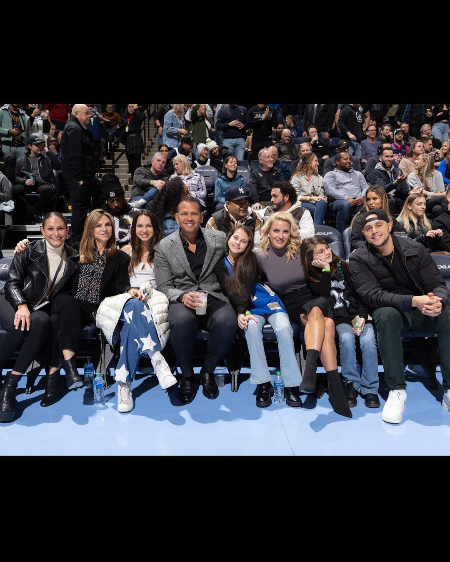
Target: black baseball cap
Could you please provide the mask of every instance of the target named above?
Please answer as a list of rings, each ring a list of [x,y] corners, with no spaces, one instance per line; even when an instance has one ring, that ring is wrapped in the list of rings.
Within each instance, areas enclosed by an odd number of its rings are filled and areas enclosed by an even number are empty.
[[[375,220],[382,220],[388,223],[391,222],[387,214],[384,210],[380,209],[375,209],[368,211],[363,215],[363,219],[364,225]],[[371,215],[375,215],[378,217],[376,218],[372,217]]]
[[[45,143],[44,138],[37,134],[33,134],[28,137],[27,144],[33,144],[42,143],[43,145],[44,141]]]
[[[336,148],[339,149],[340,149],[344,148],[349,147],[349,141],[342,139],[336,144]]]
[[[225,195],[225,200],[228,201],[233,201],[238,200],[244,198],[249,198],[248,190],[244,187],[243,187],[235,185],[229,188]]]

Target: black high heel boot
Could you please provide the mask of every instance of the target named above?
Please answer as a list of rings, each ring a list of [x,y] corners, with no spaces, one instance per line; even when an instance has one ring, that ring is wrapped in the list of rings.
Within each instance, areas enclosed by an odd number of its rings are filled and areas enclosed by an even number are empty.
[[[338,372],[337,369],[332,371],[327,371],[328,383],[328,389],[329,401],[334,411],[339,414],[346,417],[352,418],[352,414],[348,405],[345,393],[343,384]]]
[[[271,396],[273,396],[274,392],[273,387],[270,381],[269,382],[263,383],[257,385],[256,406],[262,408],[267,407],[272,404]]]
[[[0,395],[0,422],[10,422],[14,420],[16,403],[15,396],[18,383],[23,375],[13,375],[10,371],[6,375]]]
[[[75,389],[83,386],[83,378],[78,373],[76,363],[76,356],[74,355],[68,360],[62,358],[62,368],[64,369],[66,376],[66,383],[69,390]]]
[[[46,377],[45,392],[40,404],[43,408],[51,405],[58,401],[59,397],[60,368],[51,375],[47,374]]]
[[[41,370],[41,367],[37,367],[35,368],[30,370],[27,374],[27,379],[25,393],[27,394],[31,394],[34,390],[34,385],[35,381]]]

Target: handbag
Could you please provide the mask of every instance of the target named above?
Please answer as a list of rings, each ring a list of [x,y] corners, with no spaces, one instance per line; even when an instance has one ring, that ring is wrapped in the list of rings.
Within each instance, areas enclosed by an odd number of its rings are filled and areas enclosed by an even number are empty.
[[[260,314],[258,315],[270,314],[278,312],[286,312],[285,306],[278,295],[266,284],[255,283],[252,292],[252,304],[250,310],[251,314]]]

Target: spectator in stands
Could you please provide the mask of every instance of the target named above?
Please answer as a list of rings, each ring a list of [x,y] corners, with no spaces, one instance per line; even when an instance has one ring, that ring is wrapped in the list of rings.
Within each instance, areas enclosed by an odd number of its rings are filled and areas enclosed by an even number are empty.
[[[410,149],[403,141],[404,137],[404,133],[403,129],[399,128],[394,130],[394,140],[391,145],[393,149],[394,159],[398,162],[404,157],[406,156]]]
[[[324,163],[323,170],[323,177],[330,171],[336,168],[336,155],[345,152],[350,153],[349,151],[350,145],[348,140],[343,139],[339,141],[336,145],[336,154],[327,159]],[[360,172],[362,171],[361,166],[361,162],[360,158],[355,156],[356,155],[351,155],[351,164],[353,169]]]
[[[275,144],[278,151],[279,160],[288,163],[292,163],[298,156],[297,144],[296,146],[292,140],[292,134],[290,130],[285,128],[281,134],[281,141]]]
[[[399,167],[405,175],[414,172],[418,160],[420,155],[424,153],[423,141],[413,141],[410,146],[410,150],[404,158],[402,158],[399,164]]]
[[[385,148],[380,149],[378,158],[378,162],[370,173],[366,174],[367,181],[370,185],[375,184],[382,185],[385,189],[388,195],[390,210],[390,214],[394,215],[397,207],[401,207],[409,192],[408,179],[409,174],[405,174],[398,167],[394,166],[394,157],[392,147],[387,142]]]
[[[105,107],[105,111],[100,115],[100,119],[101,123],[104,128],[105,139],[106,149],[106,156],[109,160],[112,155],[113,144],[118,137],[119,133],[119,128],[122,121],[121,115],[113,109],[113,104],[108,103]]]
[[[328,205],[323,186],[323,177],[318,173],[319,161],[315,154],[311,153],[306,155],[299,163],[295,172],[292,176],[290,182],[294,188],[301,206],[308,210],[313,218],[314,224],[322,225],[326,215]]]
[[[300,162],[305,156],[307,154],[312,153],[312,147],[310,142],[308,141],[304,141],[306,142],[301,143],[298,151],[299,157],[291,163],[290,169],[291,177],[295,172]]]
[[[256,160],[259,159],[259,153],[262,148],[268,147],[273,144],[272,135],[272,129],[277,127],[278,123],[278,119],[276,111],[272,110],[267,104],[256,104],[249,109],[247,116],[247,120],[245,128],[253,130],[252,145],[252,160]]]
[[[0,170],[8,179],[12,183],[14,182],[15,164],[15,156],[8,152],[4,153],[2,139],[0,136]]]
[[[244,225],[252,230],[255,243],[259,243],[260,235],[260,231],[263,221],[258,214],[249,207],[249,195],[245,184],[242,186],[237,184],[229,187],[224,196],[225,200],[223,208],[215,212],[209,219],[206,224],[206,228],[211,228],[220,230],[227,234],[232,230],[240,226]]]
[[[223,165],[222,172],[216,180],[215,183],[214,199],[215,205],[215,210],[218,211],[223,208],[226,200],[226,194],[231,186],[236,186],[239,188],[244,188],[246,192],[246,186],[244,178],[237,172],[238,162],[235,156],[230,155],[225,158]]]
[[[27,140],[27,148],[28,154],[21,157],[16,161],[13,191],[13,200],[18,203],[22,209],[27,209],[29,216],[27,221],[33,219],[41,222],[43,215],[50,211],[55,202],[54,198],[56,190],[53,170],[61,170],[61,160],[50,150],[44,146],[43,138],[33,133]],[[26,200],[26,195],[33,192],[40,194],[34,205],[29,204]],[[23,199],[20,204],[18,199]]]
[[[278,212],[270,216],[262,230],[261,241],[257,255],[261,283],[266,281],[271,289],[280,297],[289,316],[290,321],[303,324],[306,353],[306,362],[299,390],[310,395],[316,391],[317,373],[317,363],[319,356],[326,371],[329,382],[329,396],[334,410],[342,415],[353,417],[346,402],[343,386],[338,374],[336,357],[335,332],[332,309],[328,300],[322,297],[315,298],[306,283],[306,276],[300,258],[301,241],[295,221],[290,213]]]
[[[270,216],[276,212],[284,211],[291,214],[297,226],[301,240],[314,235],[315,231],[312,216],[308,209],[304,208],[301,203],[297,199],[297,194],[295,189],[288,181],[274,181],[271,192],[271,204],[256,213],[266,222]]]
[[[440,171],[443,177],[444,184],[446,185],[448,190],[448,184],[450,184],[450,139],[443,142],[440,152],[441,161],[438,167],[438,171]],[[0,160],[2,158],[0,152]],[[1,163],[0,168],[1,170]],[[0,146],[1,149],[1,143]]]
[[[169,157],[173,160],[175,156],[181,155],[185,156],[188,160],[191,165],[194,159],[193,149],[195,144],[193,138],[189,133],[180,139],[180,145],[175,147],[171,149],[169,153]]]
[[[366,131],[366,137],[361,143],[361,162],[367,163],[367,160],[371,157],[377,155],[377,147],[379,146],[380,142],[376,137],[377,130],[375,125],[369,125]]]
[[[250,199],[254,211],[270,204],[271,191],[274,181],[283,181],[283,173],[281,169],[274,167],[272,155],[272,151],[267,148],[262,148],[259,152],[258,157],[260,165],[257,169],[252,169],[250,173],[249,187]]]
[[[363,173],[366,178],[369,178],[375,167],[379,162],[379,156],[385,148],[392,148],[392,145],[388,142],[386,143],[380,143],[377,148],[377,154],[369,158],[364,168]],[[393,162],[393,166],[398,169],[398,161],[394,158]]]
[[[175,216],[179,203],[183,200],[190,196],[189,191],[187,186],[180,177],[176,176],[167,181],[151,203],[149,208],[156,216],[162,225],[163,237],[167,236],[179,228]]]
[[[352,251],[361,246],[365,246],[366,241],[362,231],[364,224],[365,213],[370,210],[375,209],[381,209],[388,215],[389,219],[393,224],[392,231],[395,235],[402,235],[406,234],[404,227],[391,215],[389,207],[389,200],[386,191],[382,185],[372,184],[368,189],[364,197],[364,208],[355,215],[351,223],[351,251]]]
[[[284,131],[284,126],[283,122],[279,122],[275,128],[273,130],[272,134],[272,138],[273,144],[275,144],[279,142],[281,142],[281,136],[283,129]]]
[[[31,133],[31,119],[24,110],[19,107],[19,104],[6,104],[0,108],[0,137],[2,140],[2,149],[4,153],[11,154],[16,160],[27,153],[26,141]]]
[[[314,125],[310,125],[306,130],[307,134],[307,138],[311,144],[312,151],[316,156],[319,162],[319,166],[318,171],[322,176],[325,162],[331,155],[331,149],[329,141],[320,141],[318,134],[317,129]]]
[[[277,145],[273,145],[267,148],[271,151],[272,160],[274,168],[278,168],[282,171],[283,177],[286,181],[289,181],[291,175],[290,170],[290,162],[280,160]]]
[[[427,135],[423,135],[418,139],[422,142],[425,154],[430,154],[434,157],[432,158],[438,160],[439,156],[439,151],[438,149],[433,147],[433,139]]]
[[[357,158],[361,158],[361,142],[363,138],[363,133],[369,124],[370,118],[370,113],[367,108],[364,107],[359,104],[345,104],[341,110],[339,116],[338,125],[340,133],[340,138],[349,141],[349,145],[350,155],[354,154]]]
[[[244,160],[247,116],[247,109],[244,105],[231,104],[227,104],[222,106],[217,115],[217,119],[216,124],[217,130],[221,131],[223,138],[222,144],[228,148],[238,161]]]
[[[377,139],[380,143],[387,142],[392,143],[394,139],[394,136],[392,132],[392,128],[390,124],[388,123],[384,123],[380,128],[380,132],[377,138]]]
[[[167,154],[168,150],[166,146],[166,152],[158,151],[148,160],[147,165],[138,167],[135,172],[133,178],[133,187],[131,192],[130,203],[138,203],[137,207],[147,207],[148,205],[162,188],[169,177],[166,169],[167,163]]]
[[[191,108],[191,114],[190,112],[192,126],[192,130],[191,134],[194,141],[193,152],[195,156],[197,152],[196,146],[201,143],[204,144],[208,138],[210,139],[214,138],[214,130],[213,122],[210,121],[206,114],[206,108],[207,104],[194,104]]]
[[[172,149],[180,145],[180,138],[187,134],[184,115],[185,104],[173,104],[173,108],[167,111],[168,112],[164,115],[163,136],[163,143]]]
[[[58,129],[63,130],[66,124],[71,118],[70,105],[68,104],[44,104],[44,108],[48,113],[48,118],[50,125],[54,124]]]
[[[422,191],[409,194],[398,217],[398,221],[404,228],[408,237],[413,239],[425,246],[430,251],[440,251],[443,232],[441,229],[432,229],[431,224],[426,216],[426,197]]]
[[[291,131],[291,138],[294,139],[301,140],[302,138],[303,128],[298,124],[293,115],[286,115],[285,120],[285,128]]]
[[[98,156],[97,151],[97,146],[90,131],[86,128],[90,118],[89,108],[84,104],[75,104],[72,109],[72,115],[65,127],[61,139],[61,173],[72,204],[71,229],[71,244],[79,245],[83,233],[85,220],[89,209],[100,207],[101,182],[96,177]]]
[[[295,353],[292,326],[281,299],[275,294],[270,295],[262,285],[256,283],[258,271],[257,257],[253,251],[253,232],[245,226],[240,226],[228,233],[226,241],[227,247],[226,254],[217,264],[215,270],[223,291],[229,299],[237,315],[238,325],[244,331],[250,355],[250,382],[257,385],[256,406],[262,408],[269,406],[272,402],[273,389],[271,383],[271,377],[264,352],[263,337],[263,327],[267,322],[273,327],[279,348],[281,373],[285,385],[286,405],[293,407],[302,407],[302,402],[299,390],[301,376]],[[257,292],[258,288],[266,299],[262,304]]]
[[[378,357],[374,329],[366,307],[355,290],[351,278],[348,262],[338,257],[323,238],[314,236],[303,241],[301,248],[302,265],[306,273],[307,283],[314,295],[332,299],[335,328],[339,339],[341,371],[344,384],[347,403],[350,408],[357,406],[357,398],[359,393],[364,400],[365,405],[370,408],[380,408],[378,393],[379,382],[378,371]],[[362,357],[362,368],[359,373],[357,367],[356,345],[358,339]]]
[[[165,114],[173,108],[175,104],[162,104],[156,111],[154,114],[154,120],[157,131],[157,137],[158,145],[161,145],[163,142],[163,130],[164,120]]]
[[[148,210],[140,210],[133,220],[131,227],[131,243],[121,249],[131,257],[128,269],[131,287],[139,291],[139,296],[132,298],[128,295],[118,295],[103,302],[108,309],[99,308],[96,318],[96,323],[103,331],[108,342],[115,347],[120,340],[120,355],[114,373],[115,378],[118,383],[118,411],[124,413],[129,412],[135,407],[131,389],[141,357],[146,357],[150,359],[161,388],[165,389],[177,383],[177,379],[172,375],[170,368],[161,352],[167,343],[170,334],[167,320],[168,306],[165,296],[155,293],[156,286],[154,266],[154,247],[162,238],[162,227],[155,215]],[[149,294],[145,295],[144,287]]]
[[[371,123],[372,121],[377,128],[382,126],[387,115],[388,114],[389,106],[388,104],[368,104],[368,108],[370,112]]]
[[[342,233],[350,224],[351,217],[361,209],[364,203],[364,196],[367,189],[369,187],[362,173],[352,169],[350,155],[346,152],[336,154],[336,170],[329,171],[325,176],[323,182],[325,195],[327,196],[329,209],[337,215],[336,220],[336,228]]]
[[[367,245],[358,249],[350,255],[349,263],[352,280],[359,295],[368,308],[376,328],[378,348],[383,362],[385,382],[389,390],[389,395],[382,413],[383,421],[396,424],[401,423],[406,403],[406,387],[403,349],[402,344],[402,331],[427,332],[431,335],[438,333],[438,347],[444,387],[443,407],[450,409],[450,315],[450,310],[447,305],[449,293],[444,280],[428,251],[421,245],[407,238],[391,236],[392,224],[384,211],[377,209],[367,213],[363,230]]]
[[[201,205],[197,199],[190,197],[180,203],[176,215],[176,219],[180,227],[179,232],[174,232],[159,242],[155,247],[154,262],[156,282],[159,290],[169,298],[169,319],[172,345],[182,371],[178,396],[183,405],[189,403],[195,398],[195,380],[193,366],[193,358],[196,334],[199,327],[208,330],[207,352],[200,373],[200,379],[205,397],[212,400],[217,398],[219,391],[214,376],[215,369],[228,350],[235,336],[237,324],[235,313],[227,298],[223,293],[214,271],[215,266],[225,253],[225,234],[217,230],[200,228],[203,220]],[[205,315],[196,314],[196,310],[202,303],[198,291],[207,291],[207,306]],[[208,262],[204,261],[208,252]]]
[[[443,234],[440,243],[440,250],[445,251],[450,253],[450,214],[449,210],[450,190],[447,190],[445,198],[445,204],[442,205],[442,209],[440,213],[432,222],[431,229],[434,230],[442,230]]]
[[[210,153],[210,165],[215,168],[221,173],[223,167],[223,163],[224,159],[221,153],[221,149],[220,148],[215,141],[211,141],[206,143]]]
[[[162,152],[167,158],[165,169],[165,170],[169,176],[173,175],[174,171],[174,168],[172,158],[169,157],[170,150],[168,146],[164,144],[162,144],[158,146],[158,152]]]
[[[407,181],[409,190],[415,190],[417,187],[421,191],[425,192],[426,197],[437,197],[444,195],[446,190],[441,172],[435,168],[433,155],[424,153],[419,155],[414,172],[411,172],[408,176]]]
[[[133,219],[139,212],[139,208],[133,208],[125,199],[125,193],[118,177],[111,173],[105,173],[102,178],[102,190],[101,197],[103,202],[102,209],[110,213],[113,218],[116,242],[119,247],[129,244],[130,238],[130,227]]]
[[[30,128],[30,134],[34,133],[44,138],[47,131],[44,131],[44,116],[46,121],[48,117],[46,110],[42,111],[36,107],[36,104],[27,104],[29,108],[25,111],[30,118],[31,127]]]
[[[173,158],[175,173],[171,178],[176,177],[180,177],[187,186],[191,196],[197,198],[204,209],[206,209],[206,199],[207,191],[204,176],[193,170],[187,157],[182,155],[178,155]]]
[[[434,123],[431,131],[431,135],[436,139],[441,141],[442,144],[449,139],[449,103],[445,104],[435,104],[432,109]]]
[[[46,379],[45,393],[41,405],[46,406],[51,395],[50,389],[54,386],[53,381],[59,382],[59,357],[53,354],[56,336],[50,317],[56,311],[55,298],[68,292],[73,288],[71,282],[77,269],[78,253],[66,244],[69,228],[66,220],[60,213],[52,212],[45,216],[40,229],[43,239],[35,240],[23,248],[23,252],[16,253],[10,266],[8,279],[0,292],[0,323],[6,332],[1,341],[0,350],[0,373],[13,352],[20,347],[20,353],[11,371],[6,374],[0,396],[0,422],[9,422],[14,420],[16,403],[15,396],[18,383],[43,346],[46,353],[46,363],[52,365]],[[74,388],[82,385],[82,377],[72,377],[67,372],[66,379],[68,388]],[[53,355],[54,361],[49,360]]]
[[[306,138],[308,135],[307,133],[308,127],[312,125],[316,127],[320,143],[324,144],[331,136],[335,114],[335,104],[307,104],[303,116],[303,123],[305,131],[302,135]]]
[[[409,148],[411,144],[411,143],[417,140],[418,139],[414,137],[409,134],[409,123],[407,122],[402,122],[400,126],[404,133],[404,142]]]
[[[125,140],[123,141],[125,145],[125,152],[128,162],[129,167],[128,172],[132,178],[137,168],[141,166],[141,155],[144,151],[144,147],[141,130],[145,116],[143,113],[145,106],[140,107],[136,104],[127,104],[127,108],[122,116],[122,122],[125,127]]]
[[[209,150],[207,145],[203,143],[199,143],[196,148],[197,158],[192,162],[191,167],[195,170],[199,166],[210,165]]]
[[[399,104],[395,119],[398,126],[402,126],[403,123],[409,123],[409,132],[414,137],[419,138],[421,126],[426,122],[426,109],[433,106],[430,104]],[[412,142],[411,138],[404,141]],[[432,115],[430,110],[429,112],[430,116]]]

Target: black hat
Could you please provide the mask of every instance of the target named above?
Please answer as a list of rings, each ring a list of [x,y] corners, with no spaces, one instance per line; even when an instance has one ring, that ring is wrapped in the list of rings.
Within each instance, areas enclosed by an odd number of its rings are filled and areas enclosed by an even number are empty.
[[[249,198],[249,195],[247,190],[246,187],[243,187],[236,185],[232,186],[231,186],[225,194],[225,201],[233,201],[238,200],[244,198]]]
[[[377,215],[378,219],[382,220],[388,223],[391,222],[387,214],[384,210],[380,209],[372,209],[374,210],[367,211],[363,216],[363,220],[364,224],[368,224],[367,223],[377,219],[373,218],[367,218],[373,215]]]
[[[342,139],[336,144],[336,148],[339,149],[349,147],[349,141]]]
[[[194,140],[192,136],[188,134],[180,138],[180,144],[181,144],[185,143],[193,146],[194,144]]]
[[[125,192],[122,186],[118,177],[114,174],[110,173],[105,173],[102,178],[102,191],[101,195],[104,200],[115,197],[121,195],[125,195]]]
[[[27,145],[31,144],[44,143],[44,138],[37,134],[33,134],[29,136],[27,141]]]

